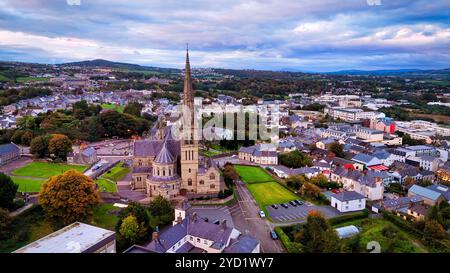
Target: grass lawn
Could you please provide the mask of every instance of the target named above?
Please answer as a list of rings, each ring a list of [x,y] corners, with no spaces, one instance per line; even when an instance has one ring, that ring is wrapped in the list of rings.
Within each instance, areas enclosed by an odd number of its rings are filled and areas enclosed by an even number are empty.
[[[47,81],[51,79],[47,77],[17,77],[16,80],[19,83],[28,82],[33,81],[31,82]]]
[[[39,192],[41,187],[44,182],[46,182],[46,179],[33,179],[11,176],[12,179],[14,183],[19,185],[18,191],[21,192]]]
[[[360,249],[366,249],[367,244],[371,241],[376,241],[380,243],[381,247],[381,252],[408,253],[420,253],[427,252],[427,249],[409,234],[401,230],[397,227],[388,221],[384,219],[359,219],[361,220],[356,220],[339,224],[334,227],[339,227],[351,225],[354,225],[361,229]],[[392,227],[397,233],[397,236],[395,238],[395,245],[389,246],[393,243],[393,238],[387,237],[383,234],[382,230],[388,226]],[[351,240],[350,239],[343,239],[345,240]]]
[[[119,163],[119,164],[112,168],[101,176],[101,178],[107,178],[116,181],[116,182],[122,180],[130,171],[130,169],[128,168],[123,167],[123,163]]]
[[[52,176],[61,174],[68,170],[73,169],[81,172],[85,170],[86,166],[75,165],[61,164],[56,163],[38,162],[32,162],[23,167],[17,169],[12,172],[13,175],[20,176],[32,177],[41,178],[48,178]]]
[[[116,214],[120,211],[121,208],[116,207],[111,204],[99,204],[94,210],[93,218],[92,220],[92,224],[109,230],[115,230],[115,226],[119,218]]]
[[[275,204],[285,203],[292,200],[299,199],[299,197],[278,183],[276,182],[267,182],[263,183],[257,183],[246,185],[261,209],[266,211],[266,206],[270,205]]]
[[[108,104],[101,104],[101,107],[104,109],[108,109],[115,110],[121,113],[123,112],[124,108],[122,105]]]
[[[98,186],[99,186],[99,191],[102,192],[116,192],[118,191],[117,186],[117,184],[113,181],[105,179],[100,177],[101,178],[96,179],[95,181]]]
[[[0,74],[0,82],[3,81],[8,81],[11,80],[2,74]]]
[[[218,151],[208,150],[201,150],[200,152],[202,155],[210,157],[213,156],[221,154],[223,152]]]
[[[267,182],[274,181],[273,177],[264,170],[259,167],[252,166],[236,165],[234,167],[240,176],[242,180],[243,181],[248,184],[251,183]]]

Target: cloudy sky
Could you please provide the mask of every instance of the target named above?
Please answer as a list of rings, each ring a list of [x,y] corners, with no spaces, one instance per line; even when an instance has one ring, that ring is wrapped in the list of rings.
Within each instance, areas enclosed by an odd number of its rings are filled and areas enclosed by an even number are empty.
[[[310,71],[332,71],[348,69],[395,69],[414,68],[425,69],[450,67],[450,1],[444,0],[257,0],[250,1],[236,0],[166,0],[162,1],[126,0],[0,0],[0,60],[48,63],[58,63],[100,58],[108,60],[167,67],[183,67],[185,43],[189,42],[192,66],[198,67],[243,68]]]

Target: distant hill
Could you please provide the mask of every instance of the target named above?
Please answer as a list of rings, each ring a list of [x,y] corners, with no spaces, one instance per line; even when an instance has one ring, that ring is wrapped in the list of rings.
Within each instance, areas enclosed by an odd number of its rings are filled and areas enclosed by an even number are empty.
[[[396,70],[371,70],[373,71],[367,70],[345,70],[333,72],[324,73],[322,74],[343,75],[363,75],[386,76],[412,76],[410,77],[419,76],[450,76],[450,69],[427,70],[413,69],[400,69]]]
[[[68,66],[91,67],[99,67],[106,68],[121,69],[135,71],[154,71],[166,73],[178,73],[180,69],[170,68],[166,68],[147,66],[143,66],[135,64],[116,62],[100,59],[96,59],[94,60],[90,60],[84,61],[74,62],[59,64],[59,66]]]

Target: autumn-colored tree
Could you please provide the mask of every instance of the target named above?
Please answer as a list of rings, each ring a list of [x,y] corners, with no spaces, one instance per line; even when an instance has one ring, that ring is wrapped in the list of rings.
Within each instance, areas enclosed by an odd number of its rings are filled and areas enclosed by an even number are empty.
[[[57,224],[63,224],[67,225],[76,221],[82,221],[91,217],[95,206],[100,202],[99,194],[95,187],[94,181],[90,178],[75,170],[68,170],[63,174],[51,177],[48,181],[43,184],[38,199],[39,203],[45,211],[47,217],[52,220]]]
[[[409,177],[406,177],[403,183],[403,184],[405,188],[405,189],[409,189],[411,187],[415,184],[416,184],[416,180],[415,180],[411,177],[407,176]]]
[[[302,186],[307,182],[307,178],[303,175],[294,175],[287,178],[286,185],[291,188],[297,190],[301,189]]]
[[[33,138],[33,132],[29,130],[28,130],[26,131],[25,131],[21,137],[21,144],[27,146],[29,146]]]
[[[65,161],[67,158],[68,153],[72,151],[72,143],[70,139],[65,135],[61,134],[53,134],[50,139],[48,147],[49,153],[55,155],[55,157]]]
[[[321,192],[320,188],[312,183],[307,182],[303,184],[303,185],[301,188],[301,194],[307,196],[314,198],[318,198],[320,196]]]
[[[444,229],[440,223],[439,225],[439,222],[435,220],[430,220],[425,223],[424,232],[425,239],[428,243],[432,244],[434,240],[440,240],[444,238],[445,238],[446,234]]]
[[[39,158],[47,157],[49,153],[48,148],[49,143],[51,136],[52,135],[42,135],[34,138],[32,140],[30,144],[30,153]]]

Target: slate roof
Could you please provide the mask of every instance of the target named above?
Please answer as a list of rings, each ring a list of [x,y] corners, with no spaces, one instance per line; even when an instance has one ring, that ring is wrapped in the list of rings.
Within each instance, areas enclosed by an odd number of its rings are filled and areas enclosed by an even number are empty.
[[[20,153],[20,148],[16,145],[13,143],[8,143],[10,144],[6,144],[0,145],[0,155],[9,153],[13,152]]]
[[[173,155],[167,146],[167,141],[166,139],[163,143],[161,150],[160,150],[155,159],[154,162],[158,164],[169,164],[173,163],[175,159]]]
[[[365,164],[369,164],[375,157],[373,156],[361,153],[356,155],[351,159],[354,161]]]
[[[354,191],[346,191],[335,194],[333,193],[331,196],[342,202],[345,201],[350,201],[354,200],[365,199],[365,197],[359,193],[358,193]]]
[[[143,157],[155,157],[159,153],[163,146],[164,140],[138,140],[134,142],[134,156]],[[167,139],[167,146],[171,153],[175,158],[180,155],[181,150],[180,149],[180,142],[176,140]]]
[[[441,193],[448,202],[450,199],[450,187],[444,185],[438,184],[434,184],[436,185],[431,185],[426,188],[440,193]]]
[[[414,185],[409,189],[408,193],[412,193],[434,201],[438,200],[441,195],[441,193],[427,188],[422,187],[418,185]]]
[[[224,251],[224,253],[249,253],[255,249],[260,242],[255,238],[249,235],[241,235],[237,240],[231,243],[229,247],[227,247]]]

